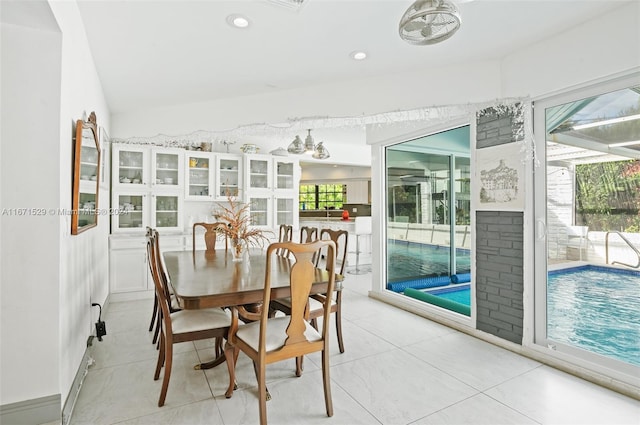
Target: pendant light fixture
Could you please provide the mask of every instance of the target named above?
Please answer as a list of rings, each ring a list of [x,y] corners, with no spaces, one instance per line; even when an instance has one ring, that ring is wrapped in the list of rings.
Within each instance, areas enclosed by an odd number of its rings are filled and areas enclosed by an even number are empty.
[[[399,24],[399,33],[401,38],[411,44],[418,45],[432,45],[450,38],[460,27],[461,23],[461,18],[457,8],[454,3],[449,0],[417,0],[408,8],[402,17]]]
[[[316,145],[315,145],[313,137],[311,135],[311,129],[308,129],[308,134],[306,137],[304,143],[302,140],[297,134],[294,140],[290,144],[287,149],[288,152],[294,154],[301,154],[305,153],[312,154],[312,157],[316,159],[326,159],[330,157],[328,150],[324,146],[322,141]]]
[[[290,144],[287,149],[288,152],[294,154],[301,154],[305,152],[305,147],[303,142],[297,134],[295,138]]]

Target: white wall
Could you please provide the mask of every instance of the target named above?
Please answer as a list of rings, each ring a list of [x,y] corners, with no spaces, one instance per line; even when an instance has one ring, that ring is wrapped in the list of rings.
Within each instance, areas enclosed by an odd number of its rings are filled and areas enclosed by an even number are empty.
[[[3,23],[1,29],[2,78],[1,101],[1,165],[0,169],[1,205],[4,212],[1,217],[0,326],[1,333],[0,394],[0,405],[59,394],[60,331],[58,321],[62,306],[58,303],[60,286],[59,275],[60,265],[58,218],[54,215],[29,215],[26,211],[20,215],[14,209],[57,208],[59,188],[59,143],[60,65],[61,35],[50,28],[43,30],[11,25]]]
[[[104,305],[109,292],[109,263],[108,248],[109,216],[101,215],[98,219],[98,227],[84,232],[79,235],[70,235],[70,216],[59,216],[60,260],[60,338],[60,392],[65,400],[85,351],[87,339],[94,331],[93,327],[99,312],[97,307],[91,308],[91,301]],[[72,133],[76,120],[89,115],[92,110],[96,112],[98,126],[110,130],[110,113],[104,97],[77,6],[75,2],[49,1],[52,11],[63,34],[60,120],[61,126],[59,137],[59,202],[61,207],[70,209],[72,204],[72,156],[73,148]],[[109,207],[109,191],[102,186],[100,190],[98,206],[103,209]]]
[[[112,137],[123,138],[138,136],[150,137],[160,133],[170,135],[188,134],[197,130],[219,131],[255,123],[284,123],[289,119],[319,116],[338,117],[355,117],[392,111],[414,109],[435,105],[475,102],[494,98],[500,89],[499,62],[483,62],[447,68],[385,76],[277,92],[270,94],[236,98],[117,114],[112,117]],[[333,157],[335,148],[327,143]]]
[[[1,261],[1,298],[0,323],[2,346],[0,405],[59,395],[63,404],[81,361],[98,312],[90,306],[91,300],[103,303],[108,295],[108,218],[100,217],[97,227],[77,236],[70,236],[70,217],[49,211],[71,208],[73,136],[75,121],[95,110],[99,126],[109,129],[109,114],[75,2],[2,2],[2,114],[1,177],[0,181],[2,208],[44,208],[45,216],[2,216]],[[44,28],[35,13],[44,8],[55,28]],[[10,23],[8,17],[27,16],[33,15],[35,30],[28,22]],[[100,206],[108,206],[108,189],[100,195]]]

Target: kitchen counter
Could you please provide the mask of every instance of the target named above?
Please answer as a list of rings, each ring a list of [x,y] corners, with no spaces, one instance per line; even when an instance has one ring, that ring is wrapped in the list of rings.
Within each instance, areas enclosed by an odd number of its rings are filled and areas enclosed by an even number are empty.
[[[334,230],[346,230],[349,234],[347,261],[347,266],[355,266],[356,262],[357,240],[355,233],[355,218],[351,218],[347,220],[343,220],[339,217],[300,217],[299,222],[300,226],[316,227],[319,231],[326,228]],[[358,261],[359,265],[371,264],[371,235],[360,235],[360,246],[359,244],[360,253]]]
[[[349,220],[344,220],[340,217],[300,217],[299,220],[300,223],[309,222],[311,221],[316,222],[335,222],[350,223],[354,223],[356,219],[352,218],[348,219]]]

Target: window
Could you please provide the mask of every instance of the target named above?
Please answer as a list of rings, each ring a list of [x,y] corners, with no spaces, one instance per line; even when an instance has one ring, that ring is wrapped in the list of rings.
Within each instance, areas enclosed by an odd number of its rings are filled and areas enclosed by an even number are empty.
[[[344,199],[346,186],[342,184],[322,184],[320,185],[300,185],[299,198],[299,210],[305,210],[342,209]]]

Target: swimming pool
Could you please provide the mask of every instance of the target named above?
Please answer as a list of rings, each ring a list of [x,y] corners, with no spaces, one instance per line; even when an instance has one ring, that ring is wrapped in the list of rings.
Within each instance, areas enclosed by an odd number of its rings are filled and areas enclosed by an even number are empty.
[[[410,279],[419,277],[442,276],[447,276],[455,272],[449,270],[450,254],[450,247],[444,246],[425,244],[400,240],[389,240],[387,247],[387,278],[388,282],[392,282]],[[469,273],[471,258],[469,249],[456,248],[457,273]]]
[[[591,265],[548,272],[547,291],[547,335],[549,339],[564,343],[635,365],[640,366],[640,272]]]
[[[470,300],[470,285],[466,284],[468,285],[455,286],[437,289],[425,290],[425,292],[462,304],[469,306],[471,305]]]

